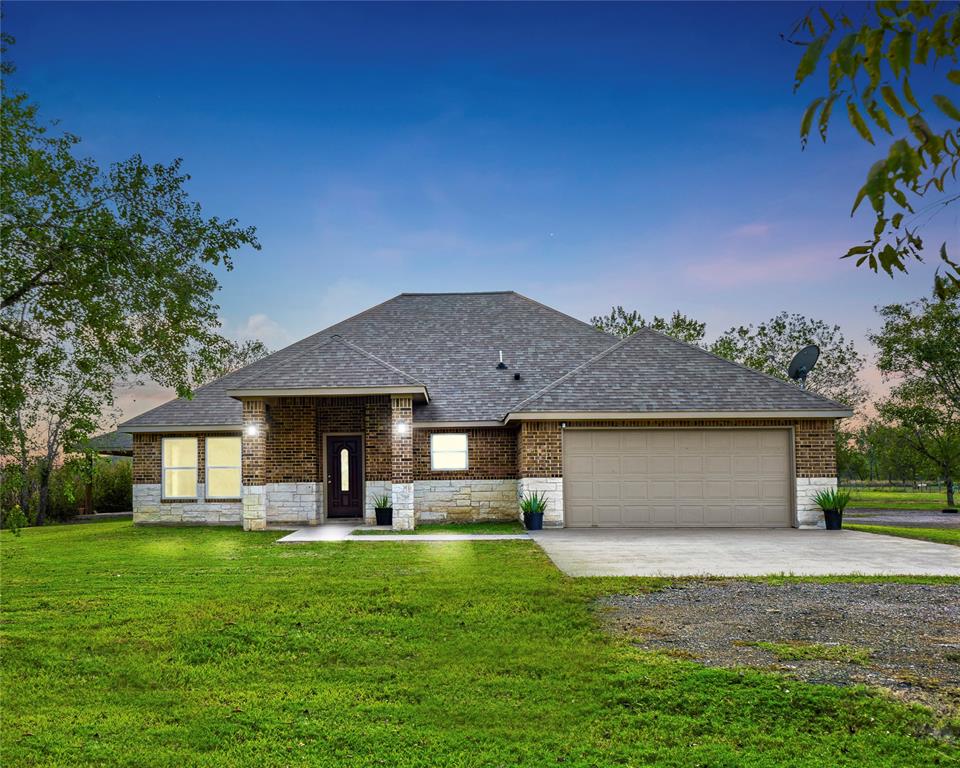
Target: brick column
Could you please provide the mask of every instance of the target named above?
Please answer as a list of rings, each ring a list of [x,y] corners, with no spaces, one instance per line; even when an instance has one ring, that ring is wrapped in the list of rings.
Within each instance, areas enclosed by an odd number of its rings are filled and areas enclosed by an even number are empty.
[[[266,526],[266,432],[267,428],[266,415],[266,405],[263,400],[243,400],[243,418],[244,428],[242,440],[242,489],[243,507],[242,520],[244,530],[264,530]],[[249,435],[247,428],[252,425],[257,427],[257,435]]]
[[[412,397],[407,395],[391,396],[391,482],[394,530],[412,530],[415,526],[413,470],[413,456]]]

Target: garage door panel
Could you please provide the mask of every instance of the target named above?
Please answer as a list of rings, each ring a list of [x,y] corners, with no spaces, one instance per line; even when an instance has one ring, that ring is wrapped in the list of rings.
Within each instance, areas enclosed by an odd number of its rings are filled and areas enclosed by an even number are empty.
[[[667,453],[671,455],[676,451],[676,437],[675,433],[666,431],[652,431],[648,433],[648,449],[651,453],[660,454]]]
[[[703,457],[704,473],[710,475],[719,475],[730,476],[732,464],[730,455],[716,456],[708,456]]]
[[[591,503],[594,497],[593,480],[571,480],[565,482],[567,500],[574,502],[582,502]]]
[[[619,432],[612,430],[594,433],[593,447],[597,452],[612,451],[621,451],[621,440]]]
[[[621,497],[624,502],[643,500],[648,499],[648,489],[646,481],[623,481],[621,484]]]
[[[691,452],[702,453],[704,449],[704,432],[690,430],[692,431],[678,432],[676,442],[677,449],[681,452]]]
[[[679,505],[677,509],[678,511],[678,522],[682,525],[703,525],[704,521],[704,506],[683,505]]]
[[[645,451],[648,446],[648,433],[641,431],[625,431],[621,433],[621,448],[627,453],[638,450]]]
[[[618,477],[621,473],[621,460],[620,456],[597,455],[594,460],[594,474],[598,476],[612,475]]]
[[[571,430],[564,434],[564,481],[567,525],[574,526],[648,526],[663,527],[686,526],[786,526],[790,524],[789,433],[785,430],[706,430]]]
[[[736,476],[755,476],[759,474],[760,470],[760,460],[758,455],[739,455],[732,457],[732,473]]]
[[[633,526],[650,523],[650,508],[646,505],[638,505],[624,504],[622,508],[622,525]]]
[[[764,455],[760,457],[760,474],[766,476],[785,476],[788,470],[788,460],[786,456],[768,455]]]
[[[598,525],[618,526],[622,524],[622,509],[619,504],[611,505],[598,504],[594,506],[595,519]]]
[[[672,476],[676,474],[676,456],[671,456],[655,455],[648,458],[648,472],[652,475],[670,475]]]
[[[703,499],[704,495],[703,483],[699,481],[693,481],[681,480],[677,482],[677,497],[681,499]]]
[[[594,459],[592,455],[579,455],[567,457],[566,462],[567,467],[566,472],[575,477],[590,476],[593,474]]]
[[[710,526],[730,526],[734,521],[734,510],[733,506],[728,504],[720,505],[715,505],[709,504],[704,506],[704,511],[703,524]]]
[[[619,482],[614,480],[599,480],[594,482],[594,498],[598,501],[619,500],[621,497],[621,486]]]
[[[676,496],[676,485],[675,481],[665,481],[651,480],[649,484],[649,498],[656,500],[673,500]]]
[[[649,473],[648,462],[648,456],[626,455],[621,456],[621,469],[624,476],[644,476]]]

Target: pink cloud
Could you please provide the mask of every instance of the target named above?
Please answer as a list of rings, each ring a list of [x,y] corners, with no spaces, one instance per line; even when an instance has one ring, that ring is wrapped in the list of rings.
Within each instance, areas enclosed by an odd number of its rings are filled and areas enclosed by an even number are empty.
[[[829,247],[816,250],[792,253],[719,256],[713,259],[689,264],[684,268],[684,275],[688,280],[718,286],[727,287],[794,282],[816,282],[831,278],[841,263],[837,256],[838,250]]]

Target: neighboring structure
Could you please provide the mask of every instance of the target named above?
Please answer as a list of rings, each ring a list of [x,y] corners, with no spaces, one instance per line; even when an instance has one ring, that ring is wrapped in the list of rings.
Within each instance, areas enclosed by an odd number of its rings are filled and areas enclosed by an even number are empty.
[[[126,422],[120,429],[133,433],[135,522],[237,524],[256,531],[273,524],[319,524],[333,517],[374,517],[373,500],[382,493],[392,498],[395,529],[410,529],[418,522],[516,518],[518,497],[535,490],[548,495],[547,526],[814,526],[820,521],[810,499],[818,489],[836,486],[834,420],[852,415],[847,407],[645,328],[623,341],[514,292],[400,295],[197,390],[192,400],[177,399]]]

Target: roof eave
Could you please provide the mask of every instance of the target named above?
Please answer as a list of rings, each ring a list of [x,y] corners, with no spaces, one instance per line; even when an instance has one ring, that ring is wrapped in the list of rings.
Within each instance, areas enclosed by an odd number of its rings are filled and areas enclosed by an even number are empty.
[[[284,388],[236,388],[226,390],[225,394],[236,399],[241,399],[247,397],[273,397],[322,396],[338,396],[392,394],[408,394],[422,397],[424,401],[430,403],[429,394],[425,386],[395,385],[388,386],[348,387],[306,387]]]
[[[244,424],[173,424],[167,425],[155,424],[149,425],[127,424],[121,424],[116,431],[128,433],[156,433],[161,432],[165,433],[182,432],[241,432]]]
[[[637,421],[667,419],[739,419],[782,418],[799,419],[804,418],[831,419],[852,417],[853,411],[848,409],[782,409],[778,410],[732,411],[575,411],[523,411],[507,413],[503,422],[538,420],[624,420]]]

